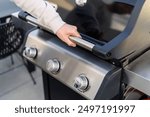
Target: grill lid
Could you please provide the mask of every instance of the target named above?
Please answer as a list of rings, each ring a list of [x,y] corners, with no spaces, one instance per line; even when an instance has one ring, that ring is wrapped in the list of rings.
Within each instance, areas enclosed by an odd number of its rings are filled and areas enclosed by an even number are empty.
[[[129,20],[129,21],[124,31],[117,36],[112,39],[112,40],[108,42],[102,41],[98,41],[90,37],[83,34],[81,34],[83,38],[84,39],[82,39],[75,37],[70,37],[71,40],[77,43],[77,45],[81,46],[83,48],[92,52],[97,56],[104,59],[112,61],[112,63],[116,64],[125,62],[125,61],[130,59],[141,53],[143,51],[147,50],[150,46],[150,40],[148,40],[149,36],[149,27],[146,25],[150,23],[147,19],[150,19],[150,15],[148,15],[150,1],[140,0],[132,1],[126,1],[126,2],[121,0],[121,1],[118,2],[122,2],[127,4],[134,5],[134,8]],[[43,26],[43,25],[38,23],[37,20],[27,13],[25,12],[20,12],[19,15],[20,18],[26,21],[27,21],[31,22],[48,31],[51,32],[48,28]],[[142,25],[141,23],[142,21]]]

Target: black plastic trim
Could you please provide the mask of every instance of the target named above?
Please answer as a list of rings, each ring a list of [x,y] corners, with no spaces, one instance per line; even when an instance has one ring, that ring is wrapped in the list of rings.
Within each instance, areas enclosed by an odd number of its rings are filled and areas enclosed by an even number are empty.
[[[128,23],[124,31],[116,37],[109,42],[102,46],[103,45],[96,44],[93,49],[92,52],[96,55],[104,59],[112,59],[112,56],[109,56],[112,50],[122,43],[131,33],[135,25],[139,15],[141,11],[143,5],[145,1],[146,0],[137,0],[136,4],[135,2],[134,5],[135,7],[134,8]]]
[[[121,73],[122,75],[122,68],[116,68],[114,69],[107,74],[104,79],[95,98],[95,100],[104,100],[117,99],[117,100],[122,98],[119,96],[121,88],[121,81],[122,83],[121,79],[122,81],[121,75],[122,77]]]

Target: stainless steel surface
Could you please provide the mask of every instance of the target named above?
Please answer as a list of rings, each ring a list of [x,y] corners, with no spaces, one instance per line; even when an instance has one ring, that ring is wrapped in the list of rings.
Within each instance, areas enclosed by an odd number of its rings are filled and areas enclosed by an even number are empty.
[[[125,68],[125,72],[124,77],[125,77],[124,82],[125,82],[130,86],[134,87],[134,88],[139,90],[144,93],[148,95],[150,95],[150,87],[149,89],[150,85],[150,51],[146,52],[145,54],[138,58],[133,62]]]
[[[77,37],[73,37],[71,36],[68,38],[73,41],[78,45],[81,47],[82,47],[90,51],[92,51],[92,50],[95,45],[89,42]]]
[[[80,91],[83,92],[87,90],[89,85],[89,82],[87,77],[85,76],[87,75],[82,74],[80,75],[75,79],[74,86],[76,88]]]
[[[51,73],[54,74],[58,73],[61,66],[59,61],[56,59],[52,59],[48,60],[48,61],[46,65],[46,69]]]
[[[31,58],[35,58],[37,55],[37,49],[32,47],[26,47],[24,51],[24,53],[27,57]]]
[[[38,51],[38,56],[34,59],[28,58],[28,57],[24,55],[27,59],[31,61],[35,64],[41,67],[42,69],[55,78],[78,93],[84,97],[88,99],[94,99],[106,75],[110,71],[116,68],[112,65],[98,58],[88,51],[85,50],[80,48],[74,48],[70,47],[63,43],[58,39],[51,35],[43,31],[37,29],[37,30],[31,32],[28,36],[26,44],[27,47],[36,47]],[[89,81],[89,87],[90,87],[86,92],[82,92],[75,88],[74,86],[74,82],[79,75],[82,75],[80,74],[85,74]],[[56,59],[60,62],[61,66],[60,70],[57,74],[53,74],[49,72],[46,68],[47,61],[51,59]]]

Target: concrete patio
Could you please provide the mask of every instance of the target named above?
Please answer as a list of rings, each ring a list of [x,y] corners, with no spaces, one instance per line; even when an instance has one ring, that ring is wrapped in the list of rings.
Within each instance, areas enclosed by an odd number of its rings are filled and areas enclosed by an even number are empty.
[[[34,85],[28,72],[22,61],[21,57],[17,54],[13,54],[14,64],[12,65],[10,57],[0,60],[0,100],[39,100],[44,99],[44,96],[42,82],[41,70],[38,67],[37,69],[33,74],[34,77],[37,83],[38,84]],[[0,17],[6,16],[10,14],[19,10],[19,8],[13,3],[9,1],[11,0],[0,0]]]

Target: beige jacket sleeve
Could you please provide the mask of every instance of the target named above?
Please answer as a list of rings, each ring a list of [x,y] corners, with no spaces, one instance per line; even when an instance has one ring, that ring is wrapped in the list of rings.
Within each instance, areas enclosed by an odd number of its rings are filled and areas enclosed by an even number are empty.
[[[65,22],[64,22],[56,11],[56,8],[55,10],[54,6],[47,2],[43,0],[14,0],[12,1],[16,3],[15,4],[21,8],[25,11],[26,11],[38,19],[38,23],[39,22],[43,25],[50,29],[55,33],[57,32],[59,28],[65,24]]]

